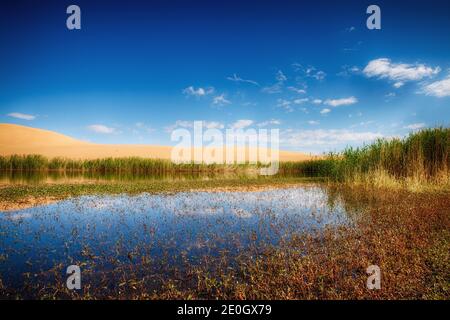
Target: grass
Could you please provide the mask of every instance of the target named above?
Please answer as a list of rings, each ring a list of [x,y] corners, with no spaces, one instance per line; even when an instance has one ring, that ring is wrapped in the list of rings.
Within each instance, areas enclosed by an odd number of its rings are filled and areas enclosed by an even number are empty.
[[[218,186],[274,184],[280,184],[303,178],[321,178],[333,183],[342,183],[360,185],[369,185],[382,188],[399,189],[406,188],[415,191],[450,190],[450,128],[433,128],[413,133],[403,139],[381,139],[372,144],[359,148],[349,148],[339,154],[331,154],[322,159],[300,162],[280,162],[280,175],[265,179],[252,179],[237,175],[229,180],[219,176],[209,181],[140,181],[128,177],[158,176],[173,173],[244,173],[260,166],[247,164],[231,166],[224,165],[188,164],[173,164],[167,160],[128,158],[88,160],[50,159],[37,155],[0,157],[0,171],[16,174],[35,174],[48,175],[52,173],[61,173],[69,175],[83,174],[88,175],[115,175],[126,178],[108,183],[100,181],[92,183],[66,183],[58,185],[18,186],[6,186],[0,189],[0,199],[3,203],[16,201],[28,197],[47,197],[60,198],[88,194],[156,192],[179,191],[198,188],[213,188]]]
[[[439,128],[427,129],[411,134],[407,138],[380,139],[373,143],[359,148],[349,148],[338,154],[330,154],[324,159],[307,161],[299,163],[284,163],[285,170],[302,176],[327,177],[332,181],[361,184],[367,184],[384,187],[395,187],[408,185],[420,189],[423,185],[449,186],[450,182],[450,128]]]
[[[185,191],[198,190],[230,189],[249,190],[262,187],[283,187],[291,185],[318,181],[320,180],[300,177],[261,177],[257,179],[251,178],[214,179],[210,180],[176,180],[168,182],[163,180],[139,181],[123,181],[87,183],[36,184],[7,185],[0,187],[0,209],[16,208],[19,203],[24,207],[38,203],[42,200],[45,204],[45,199],[60,200],[77,196],[88,195],[111,194],[138,194],[144,192],[155,194],[158,193],[172,193]]]
[[[262,164],[251,164],[247,163],[234,165],[186,163],[178,164],[173,163],[169,160],[159,159],[152,159],[135,157],[121,158],[108,158],[88,160],[76,160],[64,158],[53,158],[49,159],[41,155],[14,155],[10,156],[0,156],[0,170],[7,171],[30,172],[30,171],[41,172],[57,171],[70,172],[111,173],[122,174],[120,173],[143,174],[155,174],[167,172],[204,172],[245,170],[255,168],[260,168]]]
[[[335,154],[330,154],[322,159],[299,162],[280,162],[279,173],[288,174],[306,177],[325,177],[332,181],[352,183],[374,184],[378,186],[393,186],[404,184],[419,186],[424,184],[441,185],[450,185],[450,128],[443,127],[423,130],[410,134],[407,138],[380,139],[373,143],[359,148],[348,148],[341,153]],[[198,164],[194,163],[174,164],[168,160],[136,158],[110,158],[91,160],[75,160],[59,158],[48,159],[39,155],[14,155],[0,157],[0,171],[29,172],[50,172],[54,171],[71,172],[105,173],[142,175],[149,174],[160,174],[170,172],[243,172],[260,168],[262,164],[242,164],[236,165],[214,164]]]

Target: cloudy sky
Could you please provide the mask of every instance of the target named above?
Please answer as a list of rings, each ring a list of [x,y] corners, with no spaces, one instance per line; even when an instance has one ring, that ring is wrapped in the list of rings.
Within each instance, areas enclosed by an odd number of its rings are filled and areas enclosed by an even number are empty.
[[[446,1],[376,1],[381,8],[382,30],[368,30],[366,25],[368,1],[143,1],[19,1],[0,4],[0,122],[20,124],[57,131],[80,139],[103,143],[171,144],[169,131],[181,127],[190,128],[194,120],[204,120],[208,128],[280,128],[282,148],[317,153],[340,150],[349,145],[356,146],[380,137],[403,136],[417,129],[439,125],[450,125],[450,3]],[[77,3],[81,9],[81,30],[67,30],[66,25],[66,7]]]

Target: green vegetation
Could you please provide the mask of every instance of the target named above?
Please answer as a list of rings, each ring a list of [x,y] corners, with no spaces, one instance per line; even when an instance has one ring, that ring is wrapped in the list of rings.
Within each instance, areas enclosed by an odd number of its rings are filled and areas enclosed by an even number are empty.
[[[5,171],[45,171],[83,172],[100,173],[113,173],[118,174],[122,173],[135,174],[155,174],[167,172],[204,172],[227,171],[237,171],[249,169],[256,169],[261,167],[261,164],[249,164],[249,163],[233,165],[217,164],[205,164],[189,163],[177,164],[173,163],[169,160],[133,157],[123,158],[108,158],[89,160],[77,160],[62,158],[55,158],[49,159],[41,155],[14,155],[10,156],[0,156],[0,170]]]
[[[77,196],[88,195],[113,194],[136,194],[144,192],[155,194],[156,193],[167,193],[197,190],[212,190],[216,189],[237,190],[251,190],[268,186],[271,187],[285,187],[302,183],[317,182],[317,179],[304,178],[298,177],[261,177],[257,179],[241,177],[240,178],[203,180],[199,179],[185,180],[174,180],[170,182],[166,180],[116,181],[111,182],[107,181],[93,183],[89,182],[85,183],[38,184],[7,185],[0,187],[0,210],[6,210],[13,208],[28,207],[40,202],[44,203],[48,200],[59,200]]]
[[[330,154],[325,159],[308,161],[299,163],[283,163],[285,171],[294,172],[302,176],[321,177],[327,177],[333,181],[339,182],[373,184],[386,187],[405,183],[418,185],[422,184],[445,185],[450,184],[450,128],[427,129],[414,133],[403,139],[396,138],[392,139],[379,139],[375,143],[359,148],[348,148],[340,154]]]
[[[424,129],[403,139],[381,139],[372,144],[359,148],[349,148],[339,154],[330,154],[322,159],[299,162],[280,162],[280,173],[308,177],[327,177],[333,181],[344,182],[360,182],[377,181],[386,184],[393,181],[412,181],[420,183],[448,184],[450,175],[450,128]],[[48,159],[39,155],[14,155],[0,158],[0,170],[24,172],[36,171],[84,172],[107,174],[107,173],[144,175],[171,172],[243,172],[260,168],[261,164],[245,164],[233,165],[211,164],[174,164],[168,160],[136,158],[110,158],[91,160],[75,160],[60,158]]]
[[[0,283],[0,295],[6,299],[26,298],[125,299],[449,299],[450,237],[449,193],[450,167],[450,128],[435,128],[414,133],[403,139],[380,140],[361,148],[350,148],[339,154],[331,154],[319,160],[280,163],[280,175],[269,177],[239,175],[245,171],[252,170],[259,165],[226,166],[189,164],[176,166],[167,161],[135,158],[76,161],[61,159],[49,160],[39,156],[13,156],[0,158],[0,169],[11,172],[37,172],[46,175],[52,172],[70,173],[85,172],[93,175],[94,180],[59,183],[0,185],[0,210],[18,209],[52,201],[81,195],[159,193],[199,190],[235,190],[250,191],[265,187],[282,188],[310,182],[329,181],[322,187],[327,189],[329,207],[342,203],[352,223],[348,225],[330,226],[319,232],[308,234],[296,231],[278,246],[262,246],[256,242],[235,256],[224,250],[214,255],[209,254],[195,261],[187,260],[177,266],[164,260],[156,260],[146,251],[133,253],[130,263],[124,263],[112,254],[107,261],[116,264],[103,270],[99,258],[88,254],[76,263],[84,266],[83,273],[84,281],[96,285],[83,287],[83,293],[66,290],[64,274],[65,265],[57,264],[51,269],[29,278],[23,287],[9,288]],[[126,177],[141,177],[166,172],[194,173],[199,172],[219,172],[211,178],[200,175],[193,179],[145,180],[127,179],[95,180],[96,174],[119,174]],[[380,266],[382,273],[382,290],[366,290],[366,267],[373,264]],[[412,186],[417,190],[434,192],[410,192],[396,186]],[[222,172],[237,173],[226,179]]]

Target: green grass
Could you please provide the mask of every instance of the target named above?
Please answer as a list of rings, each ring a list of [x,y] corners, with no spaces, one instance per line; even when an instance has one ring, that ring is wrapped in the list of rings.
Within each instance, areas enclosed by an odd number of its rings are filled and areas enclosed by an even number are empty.
[[[281,162],[279,169],[279,173],[305,177],[325,177],[332,181],[353,183],[358,182],[388,186],[404,183],[411,185],[431,184],[436,185],[450,185],[450,128],[441,128],[426,129],[412,134],[405,138],[380,139],[373,143],[359,148],[348,148],[341,153],[327,155],[321,159],[299,162]],[[168,160],[136,158],[110,158],[91,160],[75,160],[60,158],[48,159],[39,155],[14,155],[0,158],[0,170],[13,172],[77,172],[105,174],[124,174],[143,175],[176,172],[243,172],[260,168],[262,164],[241,164],[237,165],[215,164],[174,164]]]
[[[400,182],[423,184],[448,185],[450,181],[450,128],[432,128],[413,133],[403,139],[396,138],[392,139],[380,139],[373,143],[359,148],[348,148],[339,154],[330,154],[323,159],[307,161],[299,163],[289,163],[283,164],[288,171],[296,173],[301,176],[326,177],[334,181],[343,182],[374,182],[383,186],[387,186]]]
[[[49,159],[40,155],[14,155],[0,157],[0,170],[9,171],[63,171],[68,172],[75,171],[105,173],[125,173],[142,174],[168,172],[186,172],[213,171],[226,169],[230,170],[249,167],[249,163],[236,166],[230,166],[211,164],[211,165],[190,163],[184,164],[175,164],[168,160],[158,159],[148,159],[135,157],[121,158],[108,158],[89,160],[75,160],[63,158],[55,158]]]
[[[41,155],[13,155],[9,156],[0,156],[0,171],[7,172],[15,171],[16,172],[77,172],[107,174],[129,174],[142,175],[181,172],[185,173],[194,172],[242,172],[250,170],[255,170],[266,166],[260,163],[222,164],[189,163],[175,164],[169,160],[161,159],[154,159],[134,157],[118,158],[106,158],[87,160],[76,160],[58,157],[49,159]],[[281,164],[281,171],[285,166]]]
[[[0,202],[13,203],[17,201],[22,201],[25,197],[44,198],[49,197],[57,199],[62,199],[70,197],[85,195],[112,194],[136,194],[144,192],[155,194],[156,193],[165,193],[198,190],[221,189],[225,188],[234,189],[250,187],[276,186],[285,186],[291,184],[298,184],[308,182],[317,182],[317,179],[313,179],[298,177],[262,177],[257,179],[252,178],[248,179],[244,178],[203,180],[178,180],[168,182],[164,180],[144,181],[114,182],[86,183],[43,184],[8,185],[0,188]]]

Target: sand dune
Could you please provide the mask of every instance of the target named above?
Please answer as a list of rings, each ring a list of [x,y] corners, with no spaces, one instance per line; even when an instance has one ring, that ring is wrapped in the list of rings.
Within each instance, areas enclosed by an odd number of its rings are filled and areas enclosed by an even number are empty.
[[[18,154],[22,155],[33,154],[39,154],[50,158],[61,157],[75,159],[93,159],[111,157],[136,157],[149,158],[170,159],[172,147],[168,146],[145,145],[96,144],[82,141],[51,131],[23,126],[12,124],[0,124],[0,156]],[[280,151],[280,161],[301,161],[310,159],[312,156],[297,152]]]

